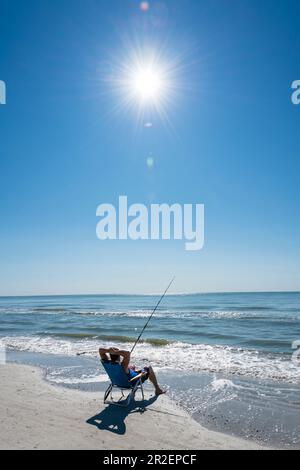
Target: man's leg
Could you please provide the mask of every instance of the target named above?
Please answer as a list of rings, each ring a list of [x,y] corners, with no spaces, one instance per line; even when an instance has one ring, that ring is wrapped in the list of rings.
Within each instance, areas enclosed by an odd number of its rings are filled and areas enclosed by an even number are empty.
[[[161,389],[157,381],[156,375],[155,374],[151,366],[149,366],[149,380],[151,381],[155,388],[155,392],[157,396],[161,394],[167,393]]]

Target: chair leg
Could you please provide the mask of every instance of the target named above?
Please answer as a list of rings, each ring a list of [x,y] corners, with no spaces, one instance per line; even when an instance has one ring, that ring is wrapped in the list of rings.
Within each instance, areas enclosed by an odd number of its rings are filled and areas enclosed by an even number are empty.
[[[136,392],[140,387],[142,396],[142,398],[144,402],[145,398],[142,382],[141,381],[136,384],[136,386],[131,391],[128,395],[126,399],[124,404],[120,402],[124,396],[123,390],[121,390],[121,396],[119,400],[115,402],[114,403],[113,396],[113,392],[112,394],[113,389],[113,385],[111,384],[110,384],[105,392],[104,397],[104,404],[112,404],[117,405],[123,407],[127,407],[135,397]],[[109,396],[111,398],[108,400]]]
[[[104,397],[104,404],[105,404],[108,397],[112,392],[112,385],[111,383],[105,392]]]
[[[130,392],[129,396],[128,394],[127,402],[127,406],[129,406],[131,402],[134,397],[134,393],[132,392]]]
[[[130,404],[136,390],[131,390],[127,397],[126,398],[122,404],[122,398],[126,397],[125,396],[123,392],[123,390],[121,390],[121,396],[118,401],[114,401],[113,396],[113,386],[114,385],[110,384],[105,392],[104,397],[104,404],[114,405],[122,407],[126,407]]]

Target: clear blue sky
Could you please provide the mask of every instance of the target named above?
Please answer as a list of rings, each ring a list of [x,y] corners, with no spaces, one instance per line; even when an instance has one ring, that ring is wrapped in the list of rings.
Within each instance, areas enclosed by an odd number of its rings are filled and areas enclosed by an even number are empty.
[[[300,108],[291,104],[291,82],[300,78],[300,1],[242,0],[179,0],[151,1],[148,12],[141,11],[137,0],[30,0],[24,1],[0,0],[0,78],[7,84],[7,104],[0,109],[0,295],[124,292],[129,293],[147,293],[161,291],[173,274],[178,276],[172,292],[279,290],[300,290],[300,221],[299,216],[300,194]],[[198,252],[185,252],[182,241],[99,241],[96,237],[96,206],[102,202],[116,203],[120,194],[128,195],[130,202],[205,203],[205,248]],[[180,56],[180,79],[185,88],[174,94],[168,108],[168,115],[173,127],[172,132],[158,116],[152,115],[153,127],[148,130],[139,125],[134,111],[111,113],[119,98],[101,77],[117,63],[126,60],[130,43],[158,50],[164,43],[164,59]],[[154,158],[154,166],[150,170],[145,163],[151,152]]]

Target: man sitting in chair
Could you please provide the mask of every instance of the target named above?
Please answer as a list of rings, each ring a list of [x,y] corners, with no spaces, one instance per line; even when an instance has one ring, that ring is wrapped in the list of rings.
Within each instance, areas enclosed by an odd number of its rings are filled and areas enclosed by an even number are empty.
[[[156,376],[151,366],[142,368],[143,369],[136,371],[134,367],[129,365],[130,361],[130,351],[120,350],[117,348],[112,347],[110,348],[100,348],[99,353],[102,361],[107,362],[117,363],[121,364],[121,365],[128,377],[128,380],[131,381],[135,380],[140,377],[141,377],[142,382],[147,381],[148,377],[154,386],[156,396],[166,393],[160,387],[157,381]]]

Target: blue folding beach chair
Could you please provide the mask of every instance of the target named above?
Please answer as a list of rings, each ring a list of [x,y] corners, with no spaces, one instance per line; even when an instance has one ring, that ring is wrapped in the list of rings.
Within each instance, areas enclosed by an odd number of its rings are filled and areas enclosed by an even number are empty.
[[[142,381],[142,377],[137,378],[137,380],[130,382],[127,375],[122,367],[120,363],[114,363],[107,361],[101,361],[104,368],[109,377],[111,382],[104,395],[104,404],[111,404],[126,407],[129,405],[137,390],[139,389],[141,390],[143,401],[144,399],[144,394]],[[121,394],[120,398],[116,401],[113,398],[113,390],[117,389],[120,390]],[[129,392],[126,398],[124,393],[125,391]]]

